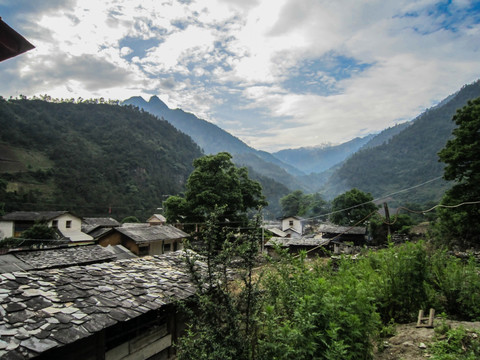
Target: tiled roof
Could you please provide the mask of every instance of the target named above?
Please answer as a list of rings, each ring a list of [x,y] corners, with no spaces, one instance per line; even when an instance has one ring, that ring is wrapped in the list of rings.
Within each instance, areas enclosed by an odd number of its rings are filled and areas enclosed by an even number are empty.
[[[0,274],[0,358],[6,357],[14,359],[32,358],[45,351],[79,340],[117,323],[129,320],[178,300],[186,298],[194,294],[195,290],[183,262],[183,252],[179,251],[157,256],[57,269]]]
[[[87,218],[83,218],[82,221],[82,231],[86,233],[89,233],[94,230],[100,227],[114,227],[122,225],[116,220],[112,218],[108,217],[89,217]]]
[[[325,239],[321,237],[312,237],[290,238],[277,237],[273,237],[264,245],[267,247],[273,247],[275,244],[282,247],[299,246],[309,247],[324,246],[328,245],[330,243],[330,239]]]
[[[188,234],[170,225],[155,226],[151,226],[142,224],[144,226],[131,226],[123,227],[125,226],[114,228],[118,231],[124,235],[132,239],[138,244],[147,243],[155,241],[164,240],[170,240],[184,238],[189,236]]]
[[[318,226],[317,231],[320,232],[324,233],[341,234],[346,234],[365,235],[366,233],[366,227],[362,227],[356,226],[358,227],[339,226],[331,224],[322,224]]]
[[[0,273],[19,271],[39,270],[44,269],[77,265],[116,260],[118,258],[114,251],[110,251],[106,248],[99,245],[93,245],[91,246],[83,246],[56,248],[52,249],[33,250],[13,252],[5,255],[0,255]],[[130,257],[135,257],[132,253]]]
[[[30,211],[17,211],[15,212],[9,213],[1,217],[1,220],[12,221],[39,221],[43,220],[48,221],[67,213],[69,211],[42,211],[38,212]]]

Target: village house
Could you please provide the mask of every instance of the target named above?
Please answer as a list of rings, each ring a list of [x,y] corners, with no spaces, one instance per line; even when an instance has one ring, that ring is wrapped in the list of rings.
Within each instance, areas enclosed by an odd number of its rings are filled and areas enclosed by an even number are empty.
[[[159,255],[173,251],[183,249],[183,240],[190,235],[175,227],[170,225],[152,226],[149,224],[123,224],[123,226],[113,228],[113,230],[98,238],[98,244],[104,246],[120,244],[127,248],[133,253],[139,256],[152,255]]]
[[[38,212],[30,211],[17,211],[5,215],[0,218],[0,239],[11,237],[20,237],[24,231],[30,228],[36,223],[44,223],[55,230],[59,239],[68,239],[71,243],[80,244],[93,243],[93,237],[81,231],[82,219],[67,211],[42,211]]]
[[[303,218],[296,216],[289,216],[282,219],[282,226],[281,230],[286,233],[288,237],[301,237],[304,233],[304,227],[305,221]]]
[[[45,359],[73,360],[108,359],[122,360],[141,359],[173,359],[175,355],[172,345],[184,329],[184,320],[176,305],[176,301],[190,298],[196,291],[184,262],[184,252],[178,251],[159,256],[112,261],[107,261],[105,253],[96,263],[69,266],[65,264],[52,268],[45,268],[48,258],[31,263],[31,269],[0,273],[0,359]],[[203,269],[205,264],[196,262]],[[85,261],[93,260],[88,255]]]
[[[151,226],[158,225],[165,225],[167,221],[165,217],[163,215],[159,214],[155,214],[151,216],[147,221]]]

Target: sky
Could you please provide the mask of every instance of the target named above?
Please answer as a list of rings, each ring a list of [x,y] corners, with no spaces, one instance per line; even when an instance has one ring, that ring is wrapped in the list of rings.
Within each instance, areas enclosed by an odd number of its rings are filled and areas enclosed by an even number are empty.
[[[155,94],[171,108],[181,108],[217,125],[256,149],[274,152],[281,149],[338,144],[413,119],[465,85],[480,79],[480,1],[382,0],[53,0],[0,0],[0,17],[35,46],[34,50],[0,63],[0,96],[7,97],[49,95],[56,98],[99,98],[124,100],[132,96],[141,96],[147,100]]]

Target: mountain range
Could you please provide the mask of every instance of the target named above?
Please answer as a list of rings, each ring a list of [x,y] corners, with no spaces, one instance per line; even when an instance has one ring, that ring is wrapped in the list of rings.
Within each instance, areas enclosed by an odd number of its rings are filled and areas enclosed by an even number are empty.
[[[321,192],[328,200],[351,188],[356,187],[377,197],[403,190],[441,176],[443,172],[443,164],[439,163],[437,154],[451,135],[454,125],[452,118],[456,110],[466,105],[468,101],[480,96],[480,82],[476,82],[466,85],[414,119],[388,128],[377,134],[371,134],[362,138],[357,138],[339,145],[285,149],[271,154],[254,149],[232,135],[217,126],[180,109],[171,109],[157,97],[153,96],[147,101],[140,97],[129,98],[123,103],[137,106],[169,122],[178,129],[188,135],[207,153],[226,151],[232,154],[236,163],[247,167],[262,177],[271,178],[292,190],[300,189],[305,192]],[[421,203],[432,201],[438,201],[449,184],[439,179],[428,185],[397,197],[405,201]]]
[[[130,215],[146,218],[159,208],[167,196],[184,192],[186,181],[192,169],[193,160],[203,155],[226,151],[231,153],[236,164],[248,167],[250,177],[261,182],[264,193],[270,203],[267,216],[271,218],[281,215],[279,199],[296,189],[308,193],[319,192],[327,201],[347,190],[356,187],[379,198],[390,194],[389,202],[422,204],[439,201],[445,190],[451,185],[441,179],[444,165],[438,161],[437,152],[443,148],[454,127],[452,116],[470,100],[480,97],[480,82],[477,81],[462,88],[416,118],[378,133],[337,145],[283,150],[273,154],[256,150],[217,126],[179,109],[170,109],[156,96],[147,101],[140,97],[129,98],[121,106],[90,101],[72,102],[48,101],[24,98],[7,100],[0,98],[0,212],[15,210],[70,210],[81,216],[113,216],[119,218]]]

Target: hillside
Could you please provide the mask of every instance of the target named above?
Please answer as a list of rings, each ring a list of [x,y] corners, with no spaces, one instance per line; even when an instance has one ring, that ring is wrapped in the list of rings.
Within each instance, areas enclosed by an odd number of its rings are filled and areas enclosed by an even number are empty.
[[[180,109],[171,109],[156,96],[152,96],[147,103],[142,97],[133,97],[124,101],[123,104],[133,105],[169,122],[176,128],[191,137],[203,150],[207,154],[215,154],[223,151],[228,152],[233,155],[233,160],[236,161],[236,154],[249,154],[254,155],[255,162],[245,164],[263,176],[268,176],[264,171],[263,166],[258,166],[257,156],[265,162],[272,163],[279,172],[282,168],[294,176],[304,174],[293,166],[284,163],[269,153],[263,151],[259,151],[249,146],[239,139],[216,125],[199,118],[193,114],[184,111]],[[248,157],[243,156],[242,163],[247,161]]]
[[[411,187],[443,175],[444,164],[439,162],[437,154],[445,145],[454,127],[452,118],[456,110],[466,105],[468,101],[480,96],[480,80],[472,84],[464,86],[460,91],[444,100],[437,106],[426,111],[413,121],[412,125],[405,128],[402,132],[391,138],[388,142],[373,148],[367,148],[356,153],[347,160],[331,177],[325,186],[324,194],[328,197],[332,197],[354,187],[370,193],[375,197],[380,196]],[[420,203],[439,200],[449,185],[441,179],[404,194],[400,194],[395,198]]]
[[[305,147],[294,149],[286,149],[273,153],[274,156],[286,163],[295,166],[306,174],[319,173],[325,171],[343,161],[358,150],[372,139],[375,135],[369,135],[362,138],[356,138],[339,145],[316,147]]]
[[[54,103],[37,100],[6,100],[0,99],[0,205],[4,205],[4,211],[19,210],[70,210],[82,216],[93,216],[109,214],[120,219],[127,215],[136,215],[143,220],[157,209],[168,194],[176,194],[183,191],[186,180],[191,172],[193,160],[202,155],[200,148],[189,137],[177,130],[167,122],[132,107],[90,103]]]

